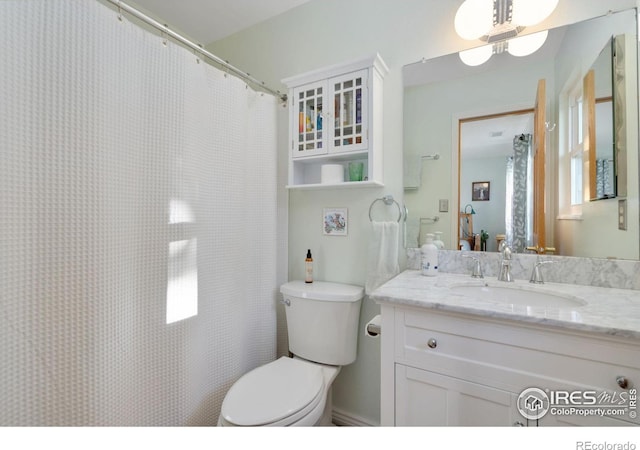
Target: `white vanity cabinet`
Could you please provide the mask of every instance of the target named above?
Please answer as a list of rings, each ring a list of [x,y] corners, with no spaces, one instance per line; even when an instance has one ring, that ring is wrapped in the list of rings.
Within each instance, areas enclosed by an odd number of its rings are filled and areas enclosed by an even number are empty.
[[[289,188],[319,188],[337,184],[321,184],[321,169],[324,164],[343,165],[345,183],[338,183],[342,186],[382,185],[382,101],[383,79],[388,69],[378,54],[368,58],[342,65],[325,68],[283,80],[289,91]],[[363,163],[363,180],[349,182],[348,162]]]
[[[493,426],[515,423],[521,419],[515,407],[515,396],[510,392],[471,382],[458,378],[402,364],[395,364],[396,383],[395,388],[395,405],[396,411],[395,426],[476,426],[480,425]]]
[[[389,426],[442,426],[449,425],[474,426],[617,425],[639,425],[640,421],[628,412],[634,409],[633,397],[640,382],[640,347],[637,342],[611,336],[570,331],[520,322],[386,303],[382,303],[382,323],[381,424]],[[538,388],[553,397],[550,406],[575,407],[574,411],[598,408],[605,402],[613,410],[627,409],[624,415],[583,416],[578,413],[564,415],[548,413],[538,420],[527,420],[518,409],[520,393],[530,388]],[[593,405],[595,397],[598,405]]]

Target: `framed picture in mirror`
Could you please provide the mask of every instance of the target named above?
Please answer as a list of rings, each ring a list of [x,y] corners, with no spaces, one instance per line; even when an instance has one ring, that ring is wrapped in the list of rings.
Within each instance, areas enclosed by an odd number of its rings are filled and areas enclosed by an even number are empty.
[[[490,182],[486,181],[481,182],[472,182],[472,201],[490,201]]]

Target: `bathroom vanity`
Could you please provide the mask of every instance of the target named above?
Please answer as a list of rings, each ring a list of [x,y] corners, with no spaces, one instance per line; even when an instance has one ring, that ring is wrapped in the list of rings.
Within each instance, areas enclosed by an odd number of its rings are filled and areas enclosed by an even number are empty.
[[[556,425],[613,426],[638,425],[636,389],[640,384],[640,291],[554,283],[534,285],[526,281],[500,282],[494,277],[478,279],[462,274],[441,273],[436,277],[423,277],[418,270],[407,270],[372,293],[371,298],[381,305],[382,326],[381,343],[381,425],[386,426],[479,426],[543,426]],[[544,403],[537,406],[531,401]]]

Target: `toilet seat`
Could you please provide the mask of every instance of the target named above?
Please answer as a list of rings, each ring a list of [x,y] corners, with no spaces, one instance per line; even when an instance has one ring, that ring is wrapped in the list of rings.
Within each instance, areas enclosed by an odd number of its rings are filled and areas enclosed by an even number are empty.
[[[221,410],[221,420],[229,425],[242,426],[286,426],[294,423],[307,416],[318,407],[324,407],[324,379],[321,366],[302,360],[283,357],[275,361],[255,369],[241,377],[231,388],[224,399]]]

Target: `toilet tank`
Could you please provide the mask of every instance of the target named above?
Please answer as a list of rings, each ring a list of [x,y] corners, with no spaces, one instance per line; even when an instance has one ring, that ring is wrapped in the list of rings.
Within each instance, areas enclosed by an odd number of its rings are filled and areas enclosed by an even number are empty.
[[[290,351],[295,355],[311,361],[332,365],[346,365],[355,362],[361,301],[364,295],[364,288],[357,286],[337,283],[318,281],[307,283],[300,281],[293,281],[280,286],[284,298]]]

